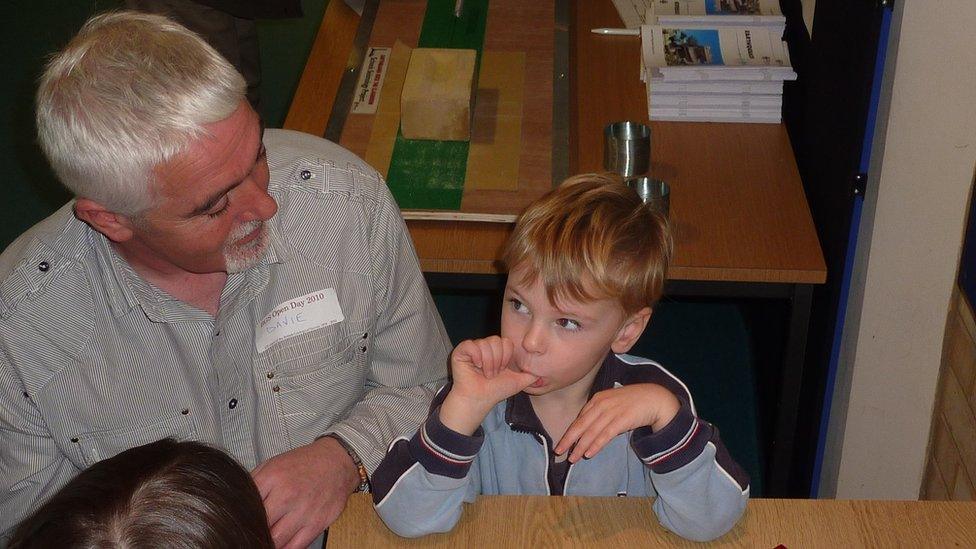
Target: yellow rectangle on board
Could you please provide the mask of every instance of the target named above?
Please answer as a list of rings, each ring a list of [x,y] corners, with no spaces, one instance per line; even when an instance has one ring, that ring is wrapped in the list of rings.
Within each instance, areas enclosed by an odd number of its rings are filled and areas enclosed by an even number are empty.
[[[506,52],[486,51],[482,54],[465,182],[466,189],[515,191],[518,187],[519,160],[521,148],[522,118],[525,70],[525,52]]]
[[[380,98],[374,118],[369,141],[366,149],[365,158],[366,162],[373,167],[385,178],[388,172],[400,123],[400,96],[411,54],[411,48],[398,40],[393,46],[387,73],[380,94]]]

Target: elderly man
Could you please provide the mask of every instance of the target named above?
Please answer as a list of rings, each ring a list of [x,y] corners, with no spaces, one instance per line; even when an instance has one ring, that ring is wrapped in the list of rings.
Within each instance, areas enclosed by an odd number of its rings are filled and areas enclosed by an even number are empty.
[[[434,391],[443,382],[450,345],[427,289],[398,210],[380,176],[353,154],[320,138],[279,130],[262,132],[258,117],[245,100],[242,77],[201,38],[161,16],[122,12],[94,17],[46,67],[36,99],[39,140],[58,176],[77,198],[18,238],[0,257],[0,532],[4,532],[85,467],[130,448],[166,437],[203,440],[223,447],[254,472],[277,546],[301,547],[310,543],[339,515],[351,491],[365,489],[390,440],[417,429]]]

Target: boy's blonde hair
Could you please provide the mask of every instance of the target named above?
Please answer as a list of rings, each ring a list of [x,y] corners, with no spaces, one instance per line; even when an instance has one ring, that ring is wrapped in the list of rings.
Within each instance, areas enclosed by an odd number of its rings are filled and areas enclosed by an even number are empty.
[[[667,219],[645,207],[638,195],[614,174],[581,174],[567,179],[558,187],[531,204],[520,216],[503,254],[503,260],[510,271],[520,266],[526,269],[522,283],[533,284],[540,276],[550,302],[568,298],[578,301],[608,298],[617,299],[627,315],[652,306],[661,296],[672,254],[673,245]]]

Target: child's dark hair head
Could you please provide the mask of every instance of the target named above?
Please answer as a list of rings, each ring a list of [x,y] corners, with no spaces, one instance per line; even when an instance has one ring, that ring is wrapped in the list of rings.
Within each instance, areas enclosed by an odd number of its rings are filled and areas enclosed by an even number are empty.
[[[17,527],[11,540],[10,549],[53,547],[132,548],[162,547],[191,549],[206,548],[274,548],[260,495],[249,473],[226,453],[198,442],[177,442],[169,438],[149,444],[130,449],[114,457],[98,462],[78,475]]]
[[[638,195],[617,176],[610,174],[583,174],[568,178],[559,186],[530,205],[520,216],[502,257],[509,270],[524,268],[525,283],[534,283],[540,276],[551,303],[564,297],[580,301],[603,298],[617,299],[625,312],[630,313],[652,306],[661,296],[672,254],[672,241],[667,219],[645,207]]]

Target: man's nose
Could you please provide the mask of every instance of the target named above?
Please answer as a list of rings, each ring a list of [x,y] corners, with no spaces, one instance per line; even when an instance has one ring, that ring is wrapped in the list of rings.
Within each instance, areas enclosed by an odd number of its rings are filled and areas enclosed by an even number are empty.
[[[266,221],[276,214],[278,207],[276,202],[267,191],[265,186],[254,183],[252,184],[247,184],[247,196],[243,199],[245,200],[244,221],[258,220],[262,221]]]

